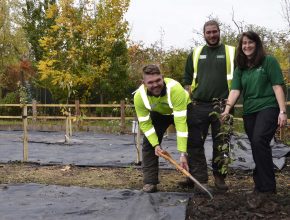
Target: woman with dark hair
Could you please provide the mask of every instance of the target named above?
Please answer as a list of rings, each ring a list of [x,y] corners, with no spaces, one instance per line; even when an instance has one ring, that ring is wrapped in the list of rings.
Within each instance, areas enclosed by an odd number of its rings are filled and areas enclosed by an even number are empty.
[[[253,173],[253,178],[255,186],[254,191],[255,194],[276,193],[276,184],[274,171],[274,167],[272,159],[272,151],[270,146],[270,142],[273,137],[278,126],[282,127],[287,123],[287,119],[285,101],[285,96],[282,87],[284,83],[282,72],[277,60],[273,57],[266,54],[261,40],[257,33],[251,31],[243,33],[239,41],[236,60],[237,64],[234,74],[230,92],[224,112],[222,114],[223,119],[228,115],[230,110],[235,104],[241,93],[243,97],[243,113],[244,127],[250,141],[255,167]]]

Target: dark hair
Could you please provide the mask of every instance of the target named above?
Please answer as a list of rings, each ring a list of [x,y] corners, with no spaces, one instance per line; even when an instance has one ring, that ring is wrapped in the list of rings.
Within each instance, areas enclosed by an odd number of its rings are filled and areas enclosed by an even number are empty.
[[[237,50],[237,55],[236,59],[238,68],[243,69],[252,68],[257,67],[261,65],[266,55],[262,42],[258,34],[252,31],[246,31],[248,32],[243,32],[240,38],[239,43]],[[253,57],[250,59],[247,58],[247,57],[242,50],[242,45],[244,36],[255,42],[256,44],[256,48],[254,52]]]
[[[161,74],[160,70],[158,66],[153,64],[148,65],[144,66],[142,70],[143,70],[143,74],[148,75],[152,75],[156,74],[160,75]]]
[[[203,27],[203,33],[205,33],[205,28],[208,26],[213,25],[217,27],[218,31],[220,31],[219,24],[216,20],[210,20],[206,22]]]

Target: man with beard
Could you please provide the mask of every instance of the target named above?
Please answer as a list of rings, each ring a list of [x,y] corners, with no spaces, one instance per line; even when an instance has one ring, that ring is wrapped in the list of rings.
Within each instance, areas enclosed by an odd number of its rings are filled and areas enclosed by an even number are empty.
[[[143,68],[143,84],[139,87],[134,96],[134,103],[140,127],[144,135],[142,151],[142,163],[144,182],[143,191],[149,193],[157,191],[158,177],[158,159],[159,153],[163,151],[161,147],[162,138],[169,125],[174,124],[176,129],[177,137],[177,148],[180,153],[180,164],[184,169],[188,170],[186,155],[188,131],[186,120],[187,118],[187,107],[192,108],[191,102],[188,94],[181,85],[181,84],[174,80],[169,78],[164,78],[160,72],[159,68],[155,65],[148,65]]]
[[[213,153],[212,164],[215,186],[219,190],[227,191],[228,187],[225,182],[226,175],[221,172],[222,163],[218,163],[216,158],[224,156],[219,152],[218,147],[222,144],[222,140],[217,135],[220,131],[220,122],[218,118],[210,113],[216,111],[213,107],[213,101],[217,99],[222,100],[226,99],[229,93],[229,88],[228,84],[232,79],[234,67],[234,60],[235,48],[221,43],[220,40],[220,30],[218,22],[214,20],[210,20],[205,23],[203,29],[206,45],[195,48],[193,52],[189,54],[185,67],[184,78],[184,82],[185,88],[191,96],[193,107],[192,112],[188,112],[188,127],[189,131],[188,138],[188,160],[189,170],[192,175],[203,184],[207,184],[208,180],[207,165],[204,150],[204,145],[208,132],[209,126],[211,126],[211,131],[213,143]],[[186,181],[178,183],[183,187],[194,187],[194,183],[187,179]]]

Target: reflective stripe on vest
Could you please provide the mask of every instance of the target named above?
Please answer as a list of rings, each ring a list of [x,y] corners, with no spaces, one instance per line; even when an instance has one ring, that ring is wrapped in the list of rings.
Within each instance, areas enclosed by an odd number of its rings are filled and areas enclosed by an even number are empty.
[[[234,65],[235,48],[236,47],[225,45],[226,58],[227,72],[227,80],[231,80],[233,79]]]
[[[144,84],[140,86],[140,94],[145,107],[149,110],[151,110],[151,108],[147,95]],[[173,106],[170,98],[171,88],[177,84],[177,81],[173,80],[172,80],[167,83],[166,84],[168,100],[168,104],[171,109],[173,109]]]
[[[140,117],[138,117],[138,121],[141,122],[148,121],[150,118],[150,114],[146,115],[148,116]]]
[[[151,110],[151,107],[147,96],[144,84],[142,84],[140,88],[140,94],[143,102],[145,106],[148,110]]]
[[[152,127],[152,128],[144,133],[145,136],[147,137],[156,132],[154,127]]]
[[[231,81],[233,77],[234,67],[235,48],[235,47],[227,45],[225,45],[226,66],[227,72],[227,77],[229,88],[230,88]],[[194,69],[192,86],[191,86],[193,91],[198,85],[197,83],[195,86],[195,80],[197,76],[198,67],[198,63],[200,56],[200,54],[204,46],[200,46],[196,48],[195,48],[193,52],[193,65]]]
[[[198,62],[200,55],[201,52],[203,48],[203,46],[201,46],[197,47],[194,51],[193,58],[193,63],[194,71],[193,78],[194,80],[197,76]]]
[[[171,82],[170,80],[170,82],[166,84],[167,89],[168,103],[170,108],[173,109],[173,107],[170,96],[171,92],[171,88],[177,84],[177,81],[172,80]]]

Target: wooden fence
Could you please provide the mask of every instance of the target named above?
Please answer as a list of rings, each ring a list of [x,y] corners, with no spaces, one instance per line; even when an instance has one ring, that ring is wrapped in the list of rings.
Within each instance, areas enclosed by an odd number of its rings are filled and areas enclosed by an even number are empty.
[[[72,121],[77,121],[81,118],[81,120],[120,120],[120,132],[123,133],[125,132],[125,120],[133,120],[136,118],[131,115],[130,116],[126,115],[125,108],[129,108],[133,109],[135,105],[125,104],[125,101],[121,101],[120,104],[80,104],[77,99],[74,104],[38,104],[35,100],[30,104],[22,105],[24,104],[0,104],[0,108],[3,107],[10,107],[21,108],[24,113],[24,107],[31,108],[30,115],[25,116],[29,119],[35,120],[39,119],[50,120],[65,120],[68,125],[70,131]],[[120,112],[119,116],[88,116],[82,117],[81,114],[81,108],[119,108]],[[67,109],[62,115],[38,115],[38,108],[52,108]],[[0,119],[21,119],[24,117],[21,115],[13,115],[15,116],[7,115],[0,115]],[[236,109],[242,107],[242,105],[235,105]],[[290,106],[290,101],[288,101],[286,106]],[[235,120],[242,120],[242,118],[235,118]],[[286,121],[290,124],[290,118]]]
[[[106,116],[102,117],[90,116],[82,117],[81,121],[82,120],[121,120],[120,129],[121,133],[125,133],[125,121],[136,119],[132,116],[126,116],[126,108],[134,108],[134,105],[125,104],[125,101],[121,101],[120,104],[80,104],[79,101],[75,101],[75,104],[39,104],[34,101],[33,100],[32,104],[0,104],[0,106],[5,108],[9,107],[22,109],[22,115],[13,115],[15,116],[7,115],[0,115],[0,119],[22,119],[23,123],[23,161],[28,161],[28,119],[37,120],[37,119],[52,120],[65,120],[65,142],[69,142],[69,139],[72,135],[72,121],[77,121],[81,116],[81,108],[120,108],[119,115],[121,116]],[[61,116],[57,115],[38,115],[38,108],[53,108],[66,109],[63,111]],[[140,146],[138,146],[137,153],[137,163],[141,162],[140,161]],[[138,128],[138,136],[140,140],[140,131]],[[73,110],[74,114],[72,116],[71,111]],[[29,111],[32,115],[27,115]]]
[[[120,104],[80,104],[77,99],[74,104],[39,104],[34,101],[30,104],[0,104],[0,107],[10,107],[21,108],[23,113],[24,107],[32,109],[31,115],[27,115],[27,119],[38,120],[36,119],[53,120],[64,120],[75,121],[81,118],[81,120],[121,120],[120,126],[121,132],[125,132],[125,120],[132,120],[136,117],[130,116],[126,116],[125,109],[128,108],[134,108],[134,105],[125,104],[125,101],[121,101]],[[120,116],[89,116],[81,117],[81,108],[120,108]],[[62,115],[38,115],[38,108],[52,108],[67,109]],[[0,119],[22,119],[23,116],[0,115]],[[74,111],[74,114],[71,114],[71,111]]]
[[[65,141],[68,141],[70,136],[72,135],[72,120],[77,120],[81,115],[81,108],[120,108],[120,116],[111,117],[103,116],[105,117],[87,116],[82,118],[82,120],[121,120],[120,129],[121,133],[125,133],[125,120],[133,120],[136,118],[131,116],[126,116],[125,108],[134,108],[134,105],[129,105],[122,101],[118,104],[80,104],[79,101],[75,101],[75,104],[38,104],[34,100],[32,104],[0,104],[0,107],[17,107],[22,109],[22,116],[8,116],[0,115],[0,119],[23,119],[23,160],[26,161],[28,160],[28,137],[27,126],[28,124],[27,119],[38,120],[36,119],[55,120],[65,120],[65,129],[66,127]],[[38,110],[39,107],[50,108],[48,107],[64,108],[68,111],[63,112],[63,116],[44,116],[38,115]],[[141,162],[140,161],[140,131],[138,127],[137,131],[137,163]],[[278,134],[282,140],[282,135],[285,135],[285,130],[287,133],[287,129],[278,129]],[[32,114],[28,116],[28,108],[32,108]],[[70,109],[74,109],[74,113],[72,116]],[[234,107],[242,107],[242,105],[237,105]],[[242,120],[242,118],[234,118],[237,120]],[[290,118],[286,121],[290,124]],[[287,106],[290,105],[290,102],[287,102]]]
[[[57,115],[53,116],[49,115],[38,115],[37,108],[65,108],[69,111],[74,109],[74,113],[69,117],[73,120],[79,119],[77,118],[81,116],[81,108],[120,108],[120,116],[88,116],[82,117],[82,120],[121,120],[121,127],[125,127],[125,120],[132,120],[136,117],[126,116],[125,108],[134,108],[134,105],[127,104],[123,101],[120,102],[120,104],[80,104],[77,99],[74,104],[39,104],[34,101],[30,104],[0,104],[0,108],[3,107],[17,107],[23,109],[24,106],[27,106],[27,108],[32,108],[32,114],[27,116],[27,118],[35,120],[40,119],[52,120],[56,120],[60,119],[64,120],[68,117],[68,113],[61,116]],[[22,119],[22,116],[0,115],[0,119]],[[239,108],[243,105],[237,104],[234,108]],[[290,101],[288,101],[286,106],[290,105]],[[234,118],[238,120],[243,120],[240,118]],[[290,123],[290,119],[288,119],[288,123]]]

